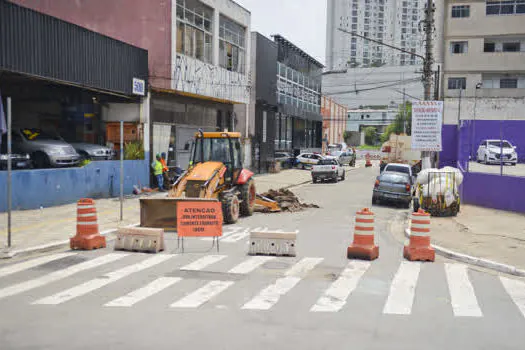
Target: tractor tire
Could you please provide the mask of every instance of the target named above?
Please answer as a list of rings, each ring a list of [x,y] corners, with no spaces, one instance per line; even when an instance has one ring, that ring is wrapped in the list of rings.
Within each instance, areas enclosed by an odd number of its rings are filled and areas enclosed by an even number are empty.
[[[243,216],[252,216],[254,211],[255,206],[256,194],[256,188],[253,179],[250,179],[247,183],[241,186],[241,191],[242,201],[240,204],[240,214]]]
[[[222,200],[222,206],[224,222],[226,224],[233,224],[237,222],[239,217],[239,208],[240,206],[238,197],[235,195],[226,195]]]

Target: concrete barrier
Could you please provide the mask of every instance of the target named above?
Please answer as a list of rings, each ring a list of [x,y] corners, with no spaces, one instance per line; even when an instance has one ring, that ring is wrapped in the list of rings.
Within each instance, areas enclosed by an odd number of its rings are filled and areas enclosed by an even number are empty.
[[[249,244],[249,255],[265,255],[288,256],[296,256],[296,246],[297,232],[274,232],[270,231],[266,232],[260,232],[254,231],[250,233]]]
[[[156,253],[165,250],[164,233],[164,229],[139,227],[127,227],[125,228],[119,228],[116,234],[117,237],[115,243],[114,250],[121,250],[139,252]]]

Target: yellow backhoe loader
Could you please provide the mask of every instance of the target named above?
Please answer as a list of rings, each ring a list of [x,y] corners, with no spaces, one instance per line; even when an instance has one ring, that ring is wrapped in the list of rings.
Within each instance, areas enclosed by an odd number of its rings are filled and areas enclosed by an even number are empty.
[[[176,228],[176,205],[177,201],[192,199],[202,199],[217,200],[222,203],[224,222],[228,224],[235,223],[240,216],[252,216],[256,204],[263,206],[273,213],[281,210],[277,203],[256,193],[255,182],[253,178],[254,173],[247,169],[243,168],[240,138],[240,132],[205,132],[199,131],[195,135],[188,169],[179,177],[170,190],[167,198],[141,200],[141,226],[151,227]]]

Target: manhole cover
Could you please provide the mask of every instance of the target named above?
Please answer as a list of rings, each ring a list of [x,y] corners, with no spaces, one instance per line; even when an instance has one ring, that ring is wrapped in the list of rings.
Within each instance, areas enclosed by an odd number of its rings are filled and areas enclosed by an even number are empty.
[[[40,270],[58,270],[66,268],[70,266],[78,264],[83,262],[89,260],[88,258],[81,256],[70,256],[58,260],[52,261],[35,268],[35,269]]]
[[[270,261],[263,264],[262,267],[266,269],[276,270],[280,270],[289,268],[291,265],[290,263],[282,261]]]

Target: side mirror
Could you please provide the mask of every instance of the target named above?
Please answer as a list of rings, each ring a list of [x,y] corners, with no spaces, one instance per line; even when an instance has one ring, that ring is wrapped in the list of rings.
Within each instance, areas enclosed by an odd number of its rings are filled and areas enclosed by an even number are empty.
[[[513,146],[513,149],[516,150],[517,148],[517,146]]]

